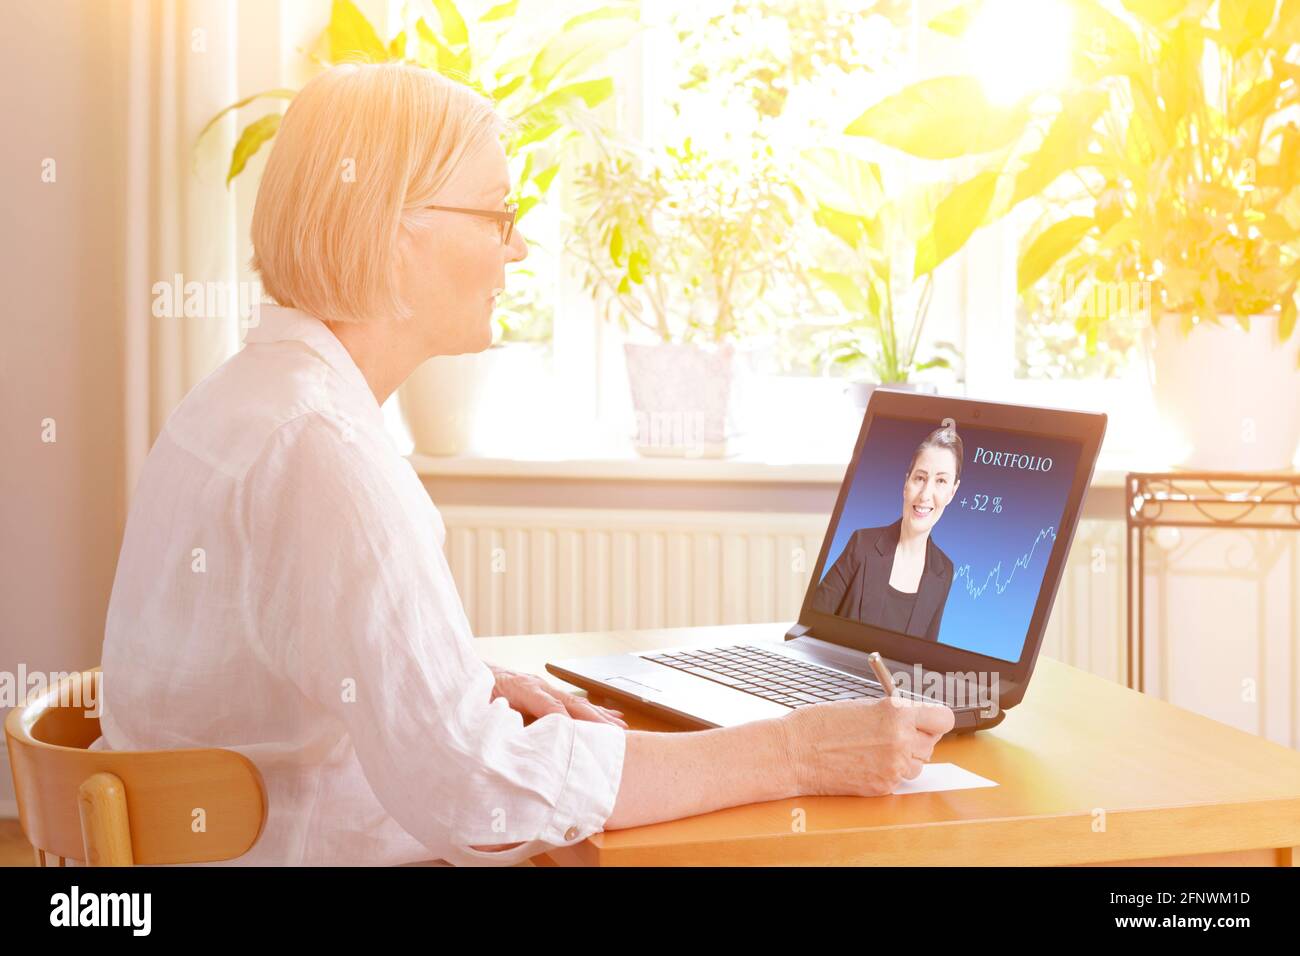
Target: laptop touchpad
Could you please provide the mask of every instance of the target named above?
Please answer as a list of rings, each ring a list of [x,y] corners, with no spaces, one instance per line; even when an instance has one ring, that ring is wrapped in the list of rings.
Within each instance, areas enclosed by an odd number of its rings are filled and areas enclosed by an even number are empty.
[[[618,687],[621,687],[635,694],[642,694],[647,691],[657,693],[661,692],[662,688],[646,683],[629,678],[620,676],[605,678],[605,683]]]

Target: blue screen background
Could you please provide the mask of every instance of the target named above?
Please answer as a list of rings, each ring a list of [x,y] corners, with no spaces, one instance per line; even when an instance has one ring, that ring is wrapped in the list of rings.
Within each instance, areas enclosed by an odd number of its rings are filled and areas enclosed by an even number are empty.
[[[1019,660],[1074,477],[1081,446],[1074,441],[961,425],[957,427],[965,449],[959,488],[930,534],[954,564],[954,578],[945,608],[938,639],[941,643],[1007,661]],[[901,516],[904,477],[916,447],[940,422],[903,420],[877,417],[873,421],[820,577],[831,568],[855,530],[891,524]],[[1050,472],[1019,470],[974,461],[979,448],[1053,458]],[[983,510],[975,510],[976,496],[989,496]],[[995,512],[994,498],[1000,498],[1000,512]]]

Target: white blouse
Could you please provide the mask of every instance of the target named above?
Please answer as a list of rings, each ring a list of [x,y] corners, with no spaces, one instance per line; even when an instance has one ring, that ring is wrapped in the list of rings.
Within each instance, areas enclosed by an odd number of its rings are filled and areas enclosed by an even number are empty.
[[[458,864],[512,864],[555,846],[574,844],[602,829],[615,804],[626,747],[622,728],[550,714],[529,724],[501,698],[490,702],[495,677],[475,652],[470,628],[444,554],[445,527],[428,494],[385,430],[381,408],[350,355],[325,324],[299,311],[265,304],[241,351],[198,385],[173,412],[149,454],[132,501],[108,612],[104,650],[103,744],[108,750],[225,747],[248,755],[266,779],[270,816],[257,844],[235,864],[399,864],[435,858]],[[523,846],[493,853],[469,847],[517,843]]]

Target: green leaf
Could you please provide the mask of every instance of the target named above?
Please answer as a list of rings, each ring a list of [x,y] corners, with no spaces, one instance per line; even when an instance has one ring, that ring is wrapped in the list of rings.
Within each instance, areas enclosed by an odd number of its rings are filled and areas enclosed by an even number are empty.
[[[432,68],[445,75],[459,79],[468,79],[472,68],[471,53],[467,46],[453,49],[439,38],[425,20],[419,19],[416,25],[416,30],[419,41],[419,50],[417,57],[421,65]]]
[[[234,148],[226,182],[227,186],[245,167],[248,161],[264,143],[275,135],[281,120],[281,113],[272,113],[253,122],[244,128]]]
[[[522,172],[519,177],[520,188],[522,189],[523,185],[527,183],[531,177],[531,172],[534,166],[537,155],[537,151],[530,151],[525,154],[525,160]]]
[[[501,20],[510,18],[514,16],[518,8],[519,0],[509,0],[509,2],[496,5],[491,8],[479,18],[479,22],[488,22]]]
[[[539,89],[547,89],[553,82],[578,76],[607,57],[610,53],[623,46],[635,35],[639,28],[638,22],[625,17],[607,17],[582,22],[564,29],[548,41],[534,58],[529,72],[534,86]]]
[[[1131,23],[1115,15],[1095,0],[1074,0],[1069,6],[1073,21],[1072,31],[1075,38],[1073,62],[1076,74],[1084,80],[1122,74],[1139,65],[1141,51],[1138,38]]]
[[[1276,0],[1220,0],[1218,7],[1221,40],[1226,48],[1239,57],[1261,42],[1273,18]]]
[[[556,163],[536,174],[533,178],[539,193],[544,195],[548,191],[552,181],[560,168],[561,163]]]
[[[385,62],[388,58],[388,51],[370,23],[350,0],[334,0],[329,23],[326,29],[328,39],[331,63],[339,63],[361,59],[368,62]]]
[[[938,14],[929,21],[927,25],[930,29],[943,34],[957,38],[964,36],[970,25],[980,5],[972,0],[965,0]]]
[[[838,298],[847,311],[856,315],[871,314],[871,310],[865,297],[852,278],[842,273],[827,270],[811,269],[808,273]]]
[[[495,102],[499,103],[518,89],[526,81],[527,77],[523,75],[519,75],[492,90],[490,95]]]
[[[1277,76],[1272,76],[1258,82],[1244,94],[1233,99],[1229,106],[1229,122],[1234,126],[1240,126],[1246,121],[1263,112],[1271,113],[1274,109],[1278,95],[1282,92],[1280,80]]]
[[[541,123],[525,126],[512,143],[512,150],[516,152],[531,144],[545,140],[561,129],[561,124],[556,122]]]
[[[1297,305],[1293,289],[1290,294],[1286,295],[1282,306],[1278,329],[1278,337],[1280,342],[1286,342],[1290,337],[1296,325],[1297,313]]]
[[[554,90],[535,104],[524,111],[524,115],[537,119],[552,117],[556,110],[582,101],[588,108],[593,108],[612,96],[614,88],[612,78],[606,77],[571,84]]]
[[[1295,42],[1295,37],[1300,35],[1300,0],[1282,0],[1278,14],[1275,28],[1271,33],[1273,46],[1285,54]]]
[[[648,257],[642,248],[638,248],[632,252],[628,259],[628,276],[633,283],[640,284],[644,283],[645,270],[649,264]]]
[[[861,240],[868,234],[867,226],[862,217],[840,212],[825,206],[820,206],[813,214],[814,221],[820,226],[835,235],[852,248],[856,248]]]
[[[1139,231],[1139,225],[1137,220],[1132,218],[1123,218],[1104,230],[1097,245],[1098,254],[1112,251],[1137,238]]]
[[[918,278],[930,272],[961,248],[985,218],[997,188],[1001,172],[989,171],[978,174],[953,188],[938,204],[930,231],[917,246],[913,275]]]
[[[468,44],[469,40],[468,31],[465,21],[453,0],[431,0],[438,14],[442,25],[442,35],[451,46],[462,46]]]
[[[1036,283],[1058,260],[1076,247],[1086,233],[1095,226],[1095,221],[1090,217],[1074,216],[1053,224],[1039,235],[1020,258],[1018,269],[1018,290],[1022,293]]]
[[[1227,275],[1235,282],[1241,282],[1240,271],[1242,267],[1242,258],[1240,250],[1232,246],[1219,244],[1214,246],[1210,251],[1210,259],[1218,270]]]
[[[947,369],[953,367],[947,358],[941,357],[936,357],[915,366],[914,371],[922,371],[934,368],[943,368]]]
[[[1166,108],[1162,108],[1156,93],[1145,76],[1133,74],[1129,77],[1134,108],[1128,124],[1128,135],[1132,138],[1136,133],[1146,145],[1151,155],[1158,158],[1167,155],[1176,136],[1175,128],[1176,120],[1172,120]]]
[[[576,15],[568,20],[564,25],[563,29],[568,29],[595,20],[613,18],[629,18],[635,20],[639,19],[640,12],[638,0],[631,0],[631,2],[609,5]]]
[[[867,287],[867,306],[868,314],[873,317],[877,317],[881,315],[883,308],[883,300],[877,286],[877,282],[872,280],[869,276]]]
[[[1176,15],[1182,13],[1186,5],[1185,0],[1122,0],[1122,5],[1139,19],[1148,25],[1158,27],[1163,25]],[[1237,0],[1228,0],[1229,3]]]
[[[1063,173],[1088,161],[1087,144],[1092,127],[1107,105],[1107,97],[1103,94],[1091,93],[1069,101],[1053,121],[1038,150],[1029,157],[1025,166],[1017,176],[1012,201],[1013,206],[1028,197],[1037,196]]]
[[[978,81],[971,76],[943,76],[922,81],[872,106],[845,129],[846,135],[865,136],[922,158],[946,159],[999,149],[1013,142],[1024,130],[1028,121],[1028,110],[1024,103],[1005,108],[993,105],[986,99]]]
[[[257,93],[240,100],[221,110],[210,119],[198,134],[197,139],[201,140],[204,136],[223,116],[232,111],[237,110],[262,97],[279,98],[289,100],[295,95],[296,91],[285,88],[278,88]]]
[[[623,262],[623,256],[625,249],[623,234],[620,226],[616,223],[612,229],[609,247],[609,252],[611,260],[616,266],[622,266]]]
[[[444,45],[425,21],[421,17],[416,24],[416,43],[414,57],[415,61],[418,65],[427,69],[437,70],[439,66],[439,58]]]
[[[830,148],[806,149],[800,154],[807,188],[821,205],[853,215],[868,216],[875,215],[884,199],[880,170],[877,165],[841,150]]]

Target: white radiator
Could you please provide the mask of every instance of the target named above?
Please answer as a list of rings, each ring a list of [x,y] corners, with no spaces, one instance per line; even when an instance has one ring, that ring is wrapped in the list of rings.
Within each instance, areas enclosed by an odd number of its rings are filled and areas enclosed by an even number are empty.
[[[446,554],[476,636],[795,620],[827,525],[827,517],[807,514],[656,511],[449,506],[440,509],[447,528]]]

